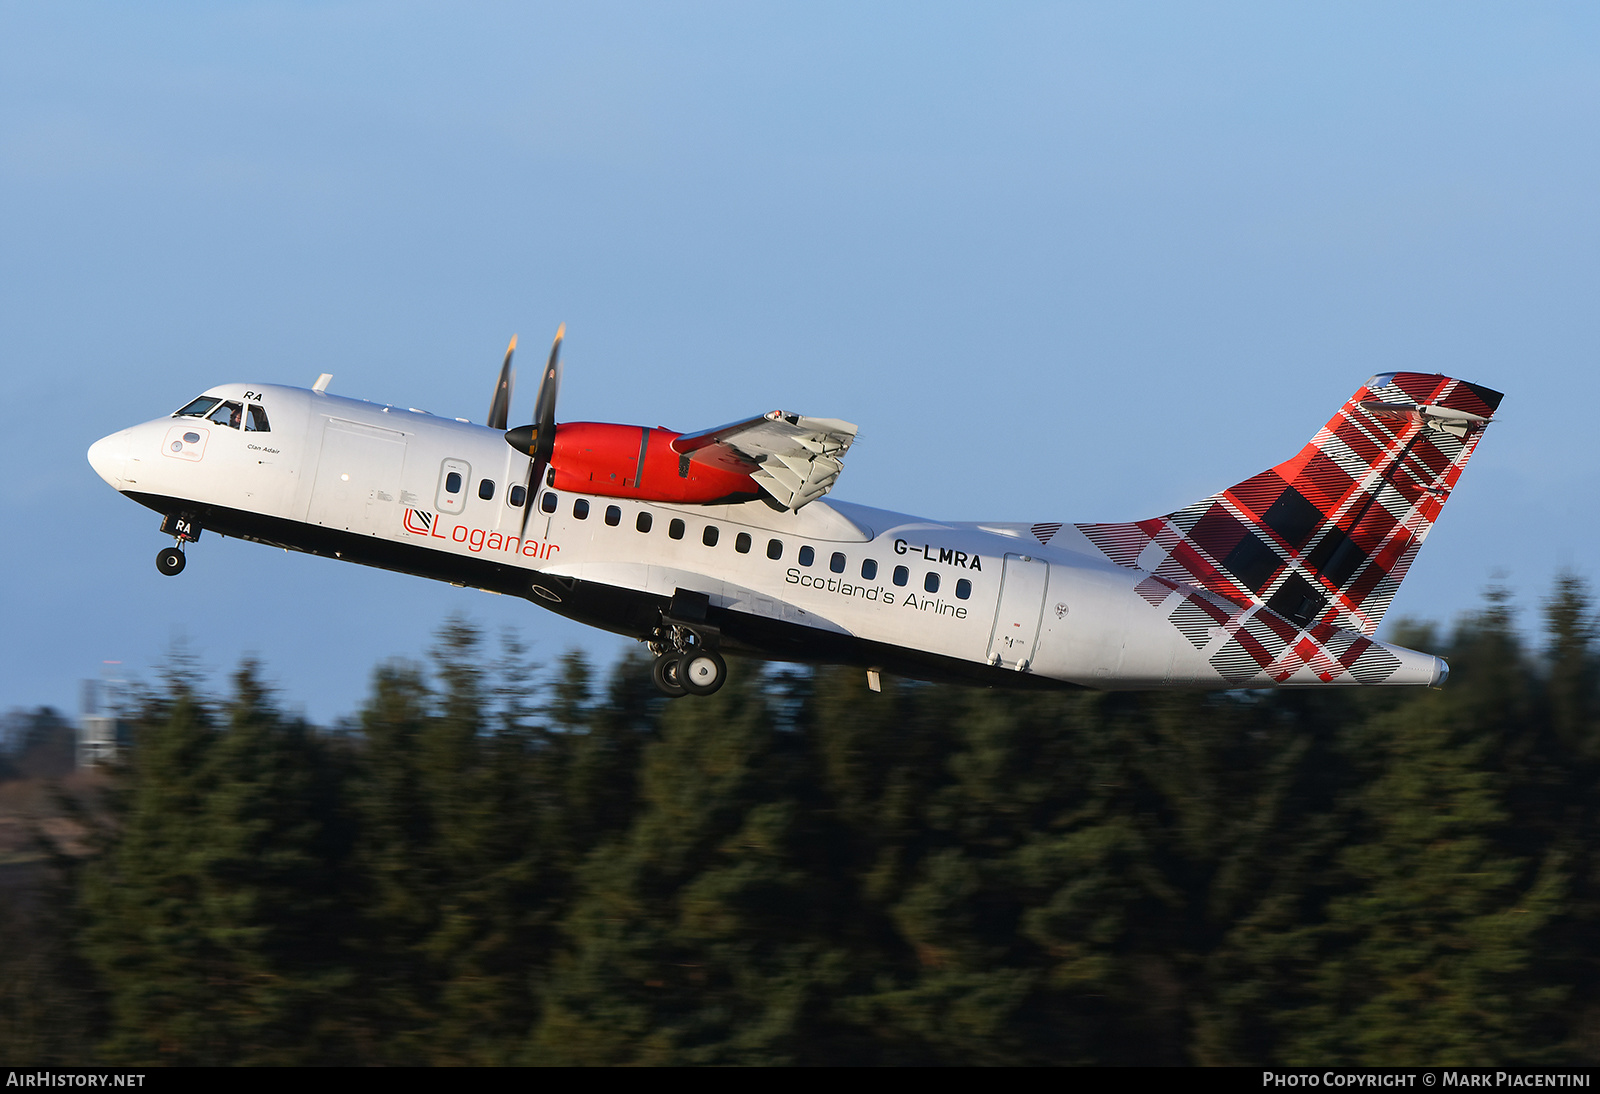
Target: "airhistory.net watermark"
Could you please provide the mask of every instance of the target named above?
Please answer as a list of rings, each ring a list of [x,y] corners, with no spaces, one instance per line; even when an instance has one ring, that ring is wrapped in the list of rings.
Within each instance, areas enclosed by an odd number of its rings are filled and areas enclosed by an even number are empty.
[[[143,1087],[145,1073],[117,1073],[40,1070],[12,1070],[7,1073],[5,1086],[10,1087],[42,1087],[47,1088],[70,1087]]]

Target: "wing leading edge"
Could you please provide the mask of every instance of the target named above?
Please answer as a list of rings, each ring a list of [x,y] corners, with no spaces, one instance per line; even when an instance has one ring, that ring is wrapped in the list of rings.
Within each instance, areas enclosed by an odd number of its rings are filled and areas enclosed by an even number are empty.
[[[843,420],[807,417],[776,410],[765,415],[674,438],[670,446],[679,456],[725,470],[747,474],[764,490],[786,508],[794,511],[830,491],[842,468],[842,459],[857,435],[857,426]]]

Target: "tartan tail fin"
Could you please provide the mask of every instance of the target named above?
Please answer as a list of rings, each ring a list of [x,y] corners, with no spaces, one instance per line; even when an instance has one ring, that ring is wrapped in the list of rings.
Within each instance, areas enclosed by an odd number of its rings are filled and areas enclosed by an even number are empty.
[[[1122,524],[1081,524],[1077,529],[1116,562],[1148,570],[1164,583],[1200,588],[1240,606],[1264,606],[1293,630],[1339,628],[1372,636],[1501,400],[1501,392],[1442,375],[1396,372],[1371,377],[1298,454],[1270,469],[1170,515]]]

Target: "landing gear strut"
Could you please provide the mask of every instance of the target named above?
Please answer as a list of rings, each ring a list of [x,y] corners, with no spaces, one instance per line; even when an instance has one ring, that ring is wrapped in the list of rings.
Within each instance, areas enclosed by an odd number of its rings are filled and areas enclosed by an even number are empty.
[[[165,576],[175,576],[183,571],[187,562],[183,549],[185,544],[198,539],[202,531],[198,523],[189,517],[173,514],[165,517],[161,526],[162,533],[173,536],[177,542],[175,546],[162,549],[157,556],[156,562],[158,571]]]
[[[709,695],[720,689],[727,679],[727,664],[715,648],[719,635],[718,629],[705,622],[710,600],[706,595],[677,590],[669,607],[662,615],[661,622],[644,640],[656,659],[652,668],[652,678],[658,689],[669,696]]]

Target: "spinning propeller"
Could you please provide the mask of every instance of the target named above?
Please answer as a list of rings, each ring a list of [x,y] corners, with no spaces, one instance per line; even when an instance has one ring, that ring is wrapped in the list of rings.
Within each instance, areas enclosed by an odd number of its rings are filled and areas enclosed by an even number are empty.
[[[510,341],[498,379],[486,422],[491,429],[506,430],[510,402],[515,379],[512,360],[517,344],[517,338],[514,334]]]
[[[538,390],[533,423],[512,429],[505,433],[506,442],[516,450],[531,457],[524,492],[523,516],[520,538],[525,538],[526,525],[533,505],[535,485],[544,474],[552,455],[556,432],[555,410],[561,375],[560,351],[564,335],[564,323],[558,329]],[[490,425],[495,428],[504,428],[507,410],[499,404],[499,388],[491,410]],[[507,352],[506,363],[502,370],[502,380],[509,402],[509,381],[507,371],[510,366],[511,350]],[[501,413],[497,421],[493,416],[497,409]]]

